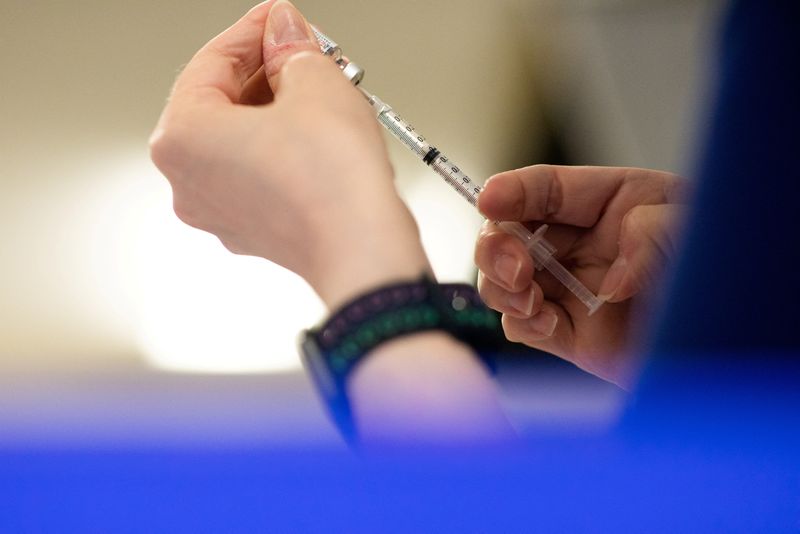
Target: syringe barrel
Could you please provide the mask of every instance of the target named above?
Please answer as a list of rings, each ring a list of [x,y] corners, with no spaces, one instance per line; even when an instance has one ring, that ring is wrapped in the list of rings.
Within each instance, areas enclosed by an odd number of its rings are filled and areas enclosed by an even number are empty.
[[[405,145],[438,174],[471,204],[477,208],[477,199],[483,188],[473,181],[456,165],[430,143],[386,104],[362,88],[359,88],[368,100],[380,123],[395,137]],[[521,224],[516,222],[500,222],[499,226],[509,233],[519,238],[525,245],[537,269],[545,268],[583,302],[589,309],[590,315],[596,311],[603,303],[554,258],[555,248],[542,237],[547,229],[547,224],[540,227],[534,234]],[[338,44],[313,26],[312,27],[323,54],[333,57],[345,75],[357,87],[364,75],[363,70],[344,56]]]
[[[477,197],[483,189],[478,185],[457,166],[416,131],[414,127],[397,114],[393,109],[373,95],[364,90],[363,91],[370,104],[376,112],[378,120],[390,133],[410,149],[420,159],[438,174],[473,206],[477,206]]]
[[[395,137],[404,144],[421,159],[431,150],[432,146],[421,136],[417,135],[412,126],[403,120],[389,108],[385,107],[383,111],[378,116],[378,121]]]

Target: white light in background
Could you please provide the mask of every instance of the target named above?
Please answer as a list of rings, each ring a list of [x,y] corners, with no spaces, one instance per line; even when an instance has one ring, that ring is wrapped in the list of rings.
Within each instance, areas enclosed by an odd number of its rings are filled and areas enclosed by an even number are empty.
[[[304,281],[290,272],[262,259],[236,256],[228,252],[215,237],[183,225],[171,212],[171,195],[164,179],[158,179],[153,184],[146,220],[140,231],[142,342],[148,358],[156,366],[164,369],[203,372],[262,372],[298,368],[296,340],[300,331],[316,323],[324,314],[324,307]],[[475,273],[473,254],[475,239],[482,219],[473,208],[436,178],[427,175],[405,185],[403,193],[419,224],[424,245],[439,280],[473,282]]]
[[[412,181],[403,184],[403,196],[417,220],[425,249],[438,280],[442,282],[462,282],[473,283],[476,271],[474,263],[474,247],[477,234],[483,219],[475,209],[433,173],[429,172]]]
[[[139,231],[141,339],[145,353],[152,364],[163,369],[200,372],[257,372],[286,370],[300,367],[296,341],[300,331],[316,323],[324,314],[324,306],[302,279],[286,270],[259,258],[236,256],[228,252],[215,237],[184,225],[171,212],[171,193],[164,179],[151,180],[148,205],[141,210],[143,216]],[[474,242],[482,219],[471,206],[434,177],[427,175],[403,187],[404,194],[419,224],[423,242],[437,276],[442,281],[473,281],[475,270],[473,259]]]
[[[183,225],[172,212],[171,192],[166,182],[149,163],[134,165],[144,172],[134,178],[138,183],[127,192],[136,194],[139,198],[129,198],[124,235],[118,236],[133,247],[129,256],[135,263],[131,285],[136,288],[135,299],[140,318],[139,342],[149,363],[160,369],[185,372],[236,373],[276,372],[300,368],[300,363],[296,341],[300,331],[316,323],[323,316],[323,305],[305,282],[294,274],[263,259],[232,255],[214,236]]]
[[[317,323],[324,315],[324,307],[308,285],[298,276],[263,259],[231,255],[214,236],[185,225],[173,214],[170,188],[144,154],[136,154],[115,165],[92,196],[98,212],[94,225],[95,257],[106,257],[95,276],[96,290],[109,292],[134,310],[138,343],[147,361],[156,368],[181,372],[236,373],[276,372],[300,368],[296,339],[301,330]],[[468,204],[434,176],[426,175],[402,185],[403,194],[418,222],[425,248],[439,280],[473,282],[475,270],[473,259],[474,242],[482,217]],[[116,274],[108,276],[114,262]]]

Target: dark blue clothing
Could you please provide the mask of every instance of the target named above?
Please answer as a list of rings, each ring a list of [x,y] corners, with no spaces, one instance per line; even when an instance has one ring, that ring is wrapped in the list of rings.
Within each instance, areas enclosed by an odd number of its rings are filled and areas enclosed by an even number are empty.
[[[699,190],[677,282],[671,292],[667,314],[660,326],[654,349],[660,352],[739,350],[797,350],[800,346],[800,175],[800,37],[800,2],[766,1],[736,1],[723,40],[719,87],[707,148],[698,169]]]
[[[720,439],[726,434],[751,435],[762,432],[781,439],[797,439],[800,433],[800,226],[798,220],[800,197],[800,163],[797,129],[800,124],[800,2],[744,0],[733,2],[722,41],[718,88],[707,145],[698,173],[699,187],[675,279],[653,339],[650,362],[627,420],[627,431],[644,431],[684,438],[689,431],[701,441]]]

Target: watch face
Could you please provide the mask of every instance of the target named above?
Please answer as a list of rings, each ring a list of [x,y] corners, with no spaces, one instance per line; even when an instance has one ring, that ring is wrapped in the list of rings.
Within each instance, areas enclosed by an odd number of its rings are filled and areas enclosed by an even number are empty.
[[[307,330],[303,332],[300,345],[302,360],[326,406],[333,423],[345,440],[350,443],[354,443],[356,438],[356,431],[349,404],[344,387],[340,384],[328,363],[318,342],[314,331]]]
[[[300,342],[302,360],[321,394],[327,400],[336,397],[338,393],[337,383],[332,371],[328,364],[313,332],[306,329],[302,335],[301,344]]]
[[[320,327],[303,331],[300,344],[303,363],[336,425],[346,440],[352,441],[357,435],[345,385],[346,377],[360,359],[379,344],[401,336],[433,329],[442,330],[471,345],[490,369],[494,370],[493,362],[479,349],[493,346],[499,327],[499,316],[485,307],[475,289],[467,284],[436,284],[430,280],[407,282],[381,288],[366,294],[339,309]]]

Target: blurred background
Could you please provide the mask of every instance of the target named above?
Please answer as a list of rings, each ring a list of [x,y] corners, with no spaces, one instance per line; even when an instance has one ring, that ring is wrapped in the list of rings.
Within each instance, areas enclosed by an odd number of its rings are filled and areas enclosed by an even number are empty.
[[[229,446],[278,445],[341,446],[302,370],[296,348],[297,334],[324,316],[322,305],[301,279],[263,260],[231,256],[213,237],[183,226],[172,213],[170,188],[149,161],[146,143],[177,73],[197,49],[252,7],[245,1],[45,2],[12,0],[0,3],[0,396],[0,445],[119,444]],[[364,85],[400,111],[474,177],[484,179],[502,170],[541,162],[651,167],[690,176],[705,122],[706,98],[715,73],[710,69],[723,0],[499,0],[492,2],[353,0],[297,0],[298,7],[367,71]],[[621,392],[571,368],[533,357],[522,365],[501,366],[499,379],[512,422],[523,432],[593,431],[613,423]],[[388,140],[399,187],[415,213],[436,272],[443,281],[473,281],[472,246],[480,220],[463,201],[393,140]]]

